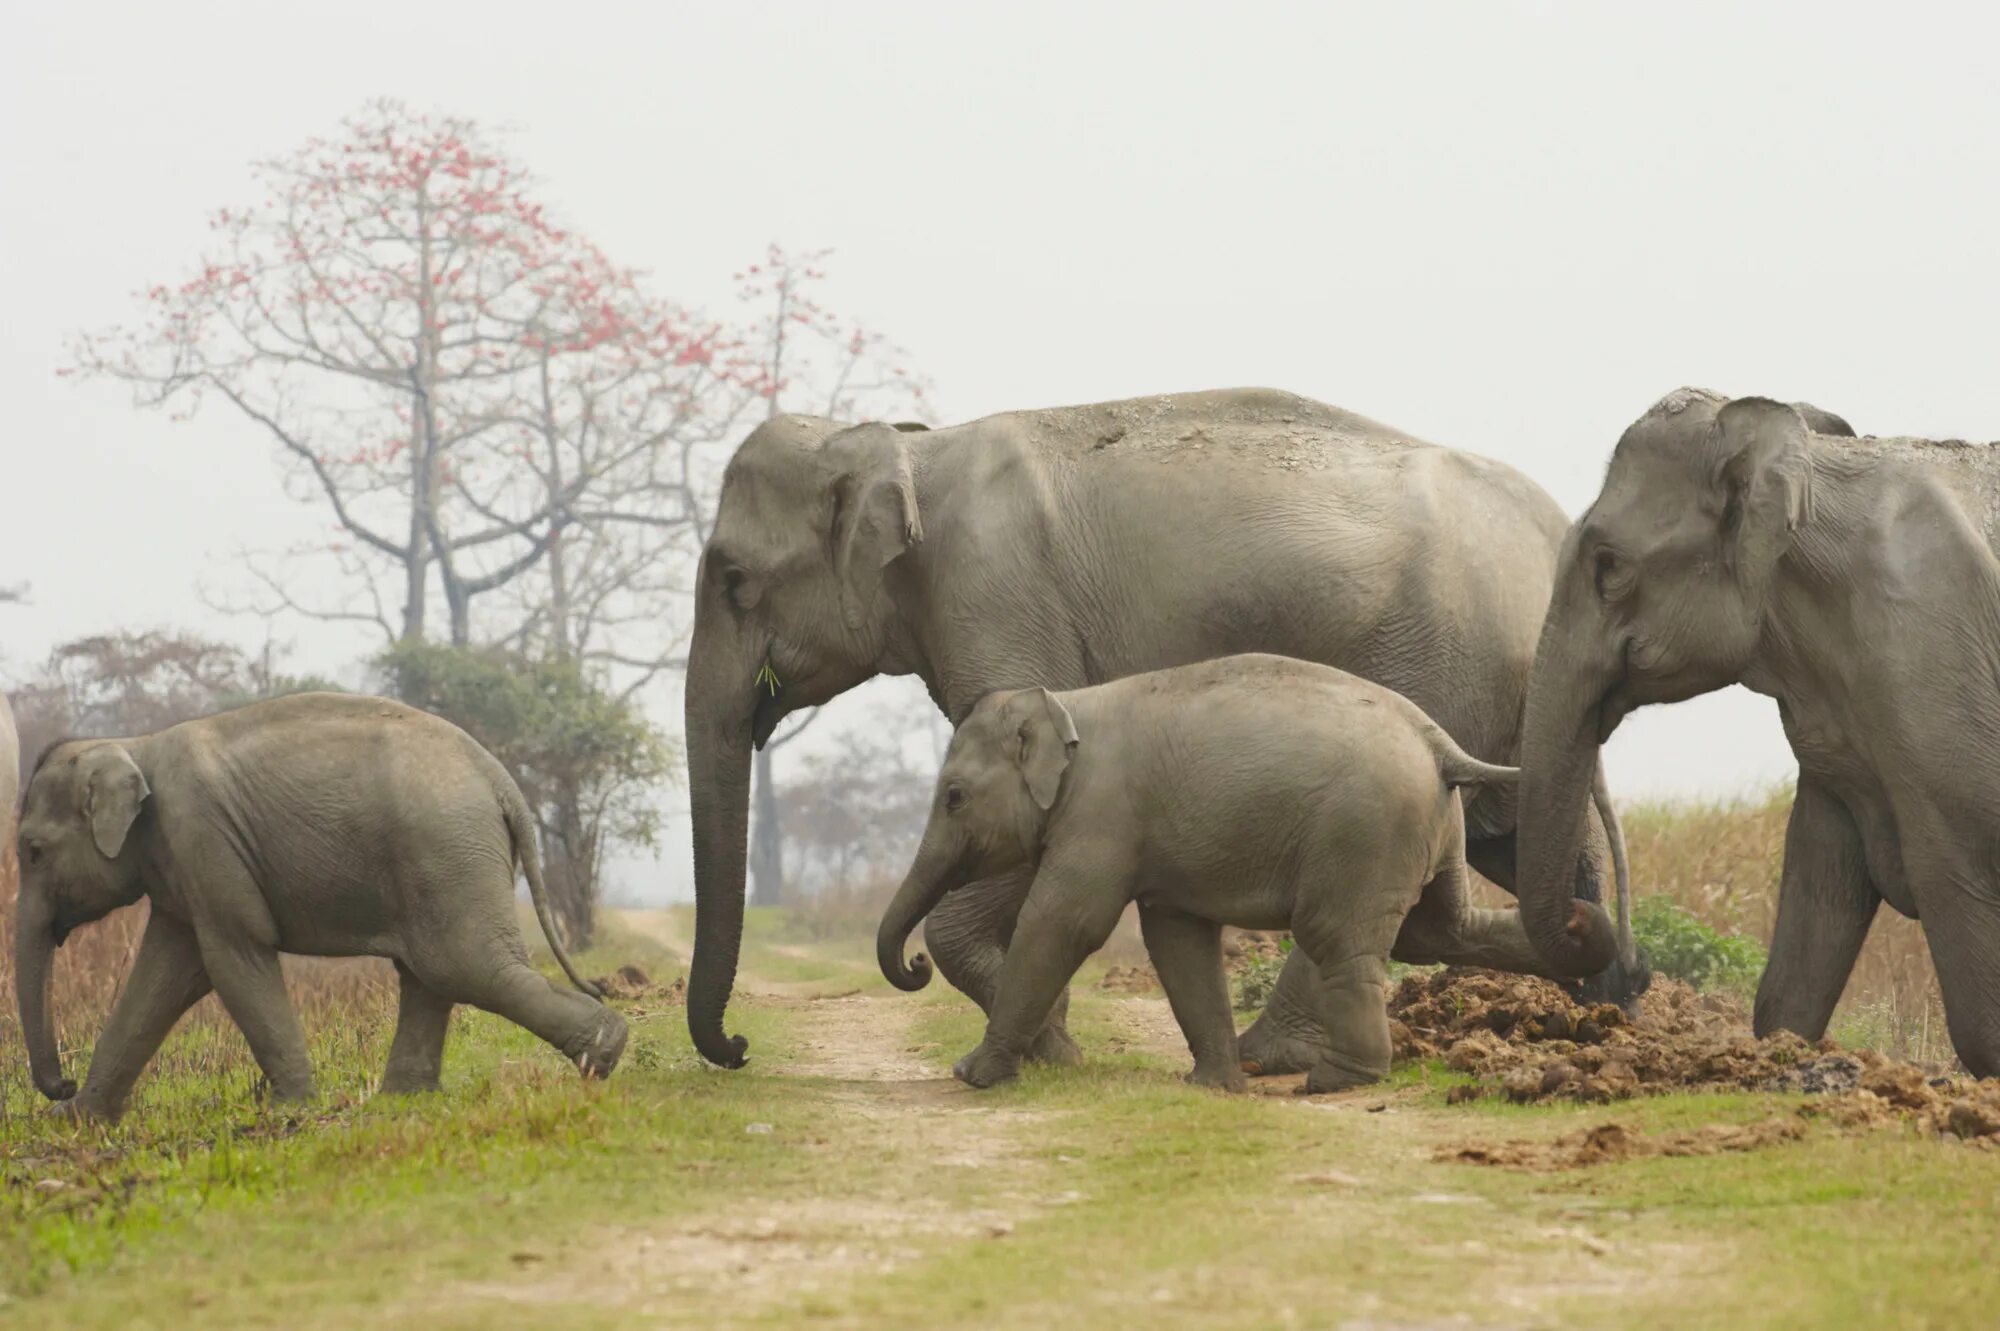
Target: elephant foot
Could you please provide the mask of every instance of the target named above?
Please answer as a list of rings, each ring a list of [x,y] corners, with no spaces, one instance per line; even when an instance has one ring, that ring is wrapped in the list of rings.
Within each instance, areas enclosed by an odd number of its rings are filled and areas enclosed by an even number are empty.
[[[1302,1092],[1308,1095],[1330,1094],[1380,1082],[1384,1073],[1379,1071],[1359,1070],[1324,1060],[1312,1066]]]
[[[953,1075],[959,1080],[976,1089],[983,1089],[1017,1078],[1019,1069],[1019,1058],[994,1049],[983,1043],[954,1065]]]
[[[1055,1066],[1068,1067],[1079,1066],[1083,1061],[1082,1053],[1064,1027],[1051,1023],[1043,1028],[1024,1055],[1028,1061]]]
[[[618,1064],[628,1040],[629,1030],[625,1018],[605,1007],[595,1028],[582,1039],[564,1047],[564,1052],[587,1080],[607,1080]]]
[[[1261,1018],[1239,1037],[1239,1058],[1242,1071],[1252,1076],[1281,1076],[1309,1070],[1325,1059],[1325,1048],[1317,1042],[1286,1034]]]
[[[384,1095],[412,1095],[436,1093],[440,1090],[440,1074],[436,1068],[417,1070],[390,1068],[384,1076],[378,1092]]]
[[[1232,1093],[1242,1093],[1247,1091],[1247,1079],[1243,1068],[1225,1063],[1206,1065],[1199,1063],[1182,1079],[1190,1085],[1216,1089]]]

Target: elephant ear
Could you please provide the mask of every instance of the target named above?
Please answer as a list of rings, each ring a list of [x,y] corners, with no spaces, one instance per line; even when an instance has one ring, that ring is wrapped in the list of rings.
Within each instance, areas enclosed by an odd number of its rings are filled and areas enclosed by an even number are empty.
[[[151,788],[128,750],[117,744],[103,744],[92,749],[79,760],[77,778],[84,791],[80,805],[98,851],[107,858],[117,858]]]
[[[832,467],[829,490],[831,520],[829,535],[835,573],[840,585],[843,618],[850,630],[862,628],[878,594],[884,568],[923,538],[907,445],[899,428],[877,423],[855,426],[828,439],[823,454]]]
[[[1844,418],[1805,401],[1791,404],[1812,433],[1853,438],[1857,433]]]
[[[1012,725],[1014,756],[1033,800],[1043,812],[1052,808],[1059,794],[1062,779],[1079,741],[1073,719],[1063,703],[1043,687],[1025,689],[1009,702],[1007,716]]]
[[[1725,559],[1736,576],[1754,591],[1766,585],[1780,558],[1810,514],[1812,469],[1807,440],[1811,429],[1795,408],[1764,398],[1740,398],[1721,407],[1714,422],[1711,482],[1722,500],[1721,527]]]

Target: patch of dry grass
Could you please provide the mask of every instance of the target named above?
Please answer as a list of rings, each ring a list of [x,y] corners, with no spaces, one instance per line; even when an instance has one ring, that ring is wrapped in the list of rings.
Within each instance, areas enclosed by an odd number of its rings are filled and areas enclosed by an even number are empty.
[[[1621,809],[1636,897],[1666,896],[1716,930],[1745,933],[1768,946],[1775,923],[1780,873],[1792,792],[1788,785],[1758,797],[1729,801],[1640,803]],[[1943,1018],[1942,1000],[1921,925],[1883,906],[1853,971],[1830,1033],[1842,1042],[1921,1062],[1949,1063],[1953,1057]]]

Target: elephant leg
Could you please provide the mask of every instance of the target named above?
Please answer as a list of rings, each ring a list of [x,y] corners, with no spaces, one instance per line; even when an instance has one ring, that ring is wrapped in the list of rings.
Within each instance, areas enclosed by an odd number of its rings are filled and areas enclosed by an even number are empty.
[[[514,1022],[559,1050],[587,1079],[607,1079],[618,1064],[628,1037],[627,1024],[618,1013],[578,991],[557,986],[521,959],[510,959],[496,967],[492,958],[468,960],[454,980],[444,980],[432,974],[419,974],[428,990],[471,1004]]]
[[[1222,966],[1220,926],[1209,921],[1140,906],[1139,919],[1148,954],[1194,1057],[1194,1068],[1187,1079],[1194,1084],[1238,1091],[1246,1086],[1239,1061],[1227,982]]]
[[[1810,779],[1800,779],[1787,828],[1777,916],[1767,965],[1757,989],[1753,1028],[1760,1037],[1782,1028],[1814,1040],[1822,1037],[1881,901],[1868,872],[1862,839],[1845,807]]]
[[[1383,952],[1351,953],[1318,968],[1319,994],[1327,1043],[1318,1061],[1310,1069],[1305,1088],[1308,1094],[1328,1093],[1377,1082],[1389,1073],[1393,1050],[1385,1003],[1386,973]]]
[[[1296,945],[1285,961],[1273,991],[1257,1019],[1238,1038],[1240,1066],[1247,1074],[1267,1076],[1284,1075],[1308,1070],[1324,1057],[1326,1046],[1317,973],[1310,959]]]
[[[1031,869],[1024,869],[1000,877],[977,881],[948,893],[925,922],[925,948],[946,980],[991,1015],[1016,921],[1035,875]],[[1071,1066],[1081,1063],[1081,1053],[1066,1030],[1067,989],[1058,994],[1047,1023],[1029,1046],[1025,1056],[1032,1061]]]
[[[314,1085],[304,1032],[286,990],[277,949],[246,938],[216,936],[213,932],[202,935],[201,954],[210,979],[228,1014],[243,1033],[276,1101],[297,1102],[313,1099]]]
[[[114,1121],[121,1115],[138,1076],[183,1014],[210,991],[210,982],[195,935],[186,925],[152,910],[132,969],[95,1046],[84,1086],[72,1103],[75,1112]]]
[[[1012,946],[1008,950],[982,1044],[955,1065],[954,1075],[976,1088],[1012,1079],[1078,967],[1109,938],[1123,911],[1127,895],[1103,890],[1104,873],[1066,871],[1045,861],[1018,917]]]
[[[1947,1029],[1956,1055],[1974,1077],[2000,1077],[2000,992],[1993,983],[1995,958],[2000,956],[2000,911],[1992,895],[1992,866],[1987,864],[1940,876],[1933,891],[1924,890],[1929,884],[1919,885],[1917,903],[1944,1002]],[[1983,873],[1982,896],[1976,897],[1966,889],[1967,882],[1978,882]]]
[[[1528,936],[1516,910],[1484,909],[1471,905],[1468,872],[1462,860],[1446,865],[1427,887],[1401,926],[1390,954],[1397,960],[1412,965],[1439,964],[1482,967],[1534,974],[1546,972],[1545,964]]]
[[[399,1007],[397,1024],[381,1086],[383,1094],[406,1094],[436,1091],[440,1083],[442,1059],[453,1003],[429,990],[404,964],[398,961]]]

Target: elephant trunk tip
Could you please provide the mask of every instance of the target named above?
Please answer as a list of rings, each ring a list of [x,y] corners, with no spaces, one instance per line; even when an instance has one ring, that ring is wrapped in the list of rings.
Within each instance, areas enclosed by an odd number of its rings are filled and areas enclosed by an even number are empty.
[[[927,986],[933,975],[933,965],[926,954],[918,953],[909,960],[906,977],[898,982],[900,987],[909,992],[919,991]]]
[[[1547,954],[1547,960],[1567,977],[1582,978],[1598,975],[1617,962],[1620,950],[1617,932],[1609,916],[1595,903],[1575,898],[1571,913],[1561,935],[1562,945]]]
[[[747,1061],[748,1041],[744,1036],[721,1036],[718,1040],[698,1042],[696,1047],[707,1061],[727,1070],[740,1069]]]
[[[68,1101],[76,1095],[78,1087],[74,1080],[57,1074],[53,1077],[45,1078],[37,1075],[35,1082],[38,1091],[51,1101],[56,1102]]]

